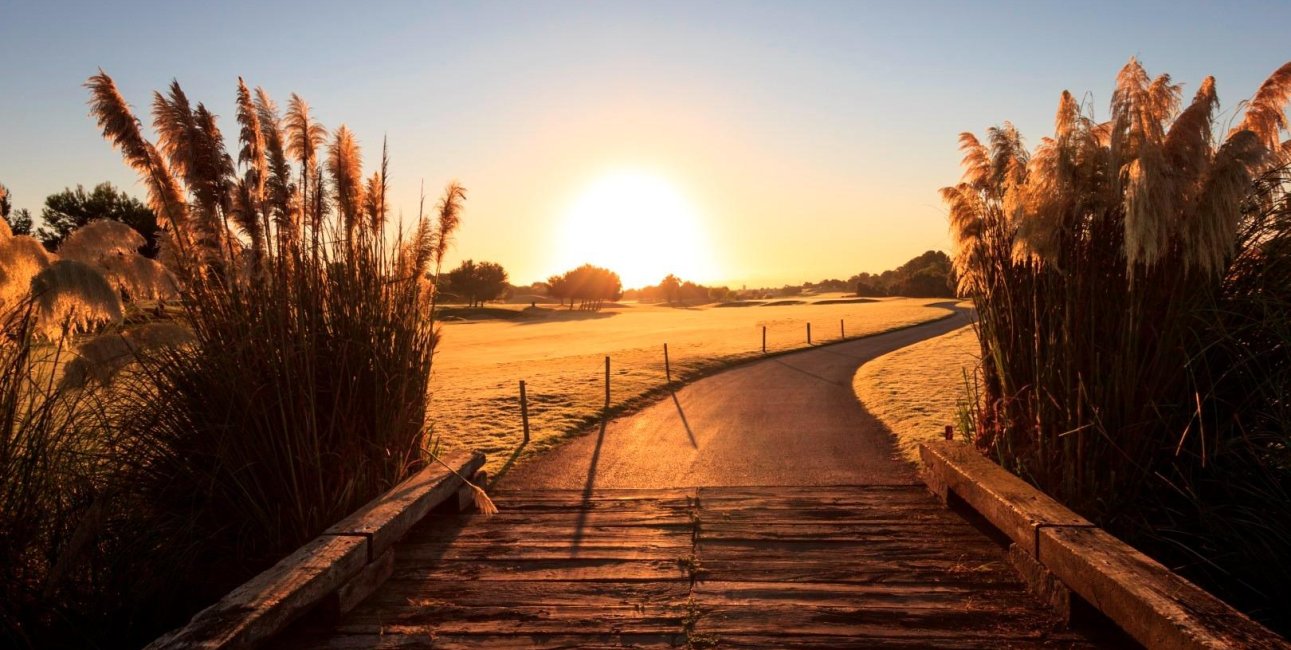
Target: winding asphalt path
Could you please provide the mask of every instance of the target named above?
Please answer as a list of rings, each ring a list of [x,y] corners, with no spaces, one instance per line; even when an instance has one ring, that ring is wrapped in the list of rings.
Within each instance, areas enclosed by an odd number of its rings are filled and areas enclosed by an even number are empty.
[[[966,325],[970,311],[948,302],[936,305],[953,312],[949,318],[892,332],[777,356],[735,367],[688,385],[642,411],[603,423],[600,427],[510,471],[499,483],[504,489],[668,488],[682,486],[904,485],[916,482],[912,465],[896,458],[887,429],[861,406],[852,389],[852,377],[860,365],[886,353]]]

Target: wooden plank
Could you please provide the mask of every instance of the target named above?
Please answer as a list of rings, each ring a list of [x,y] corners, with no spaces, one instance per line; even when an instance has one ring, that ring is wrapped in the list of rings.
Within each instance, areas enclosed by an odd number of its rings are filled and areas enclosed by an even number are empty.
[[[683,608],[679,606],[661,606],[649,604],[641,606],[591,606],[549,607],[542,604],[487,607],[460,607],[451,602],[436,602],[434,606],[406,607],[392,611],[372,611],[367,608],[359,608],[346,617],[334,630],[339,634],[511,634],[539,634],[622,633],[645,634],[673,633],[682,629]]]
[[[704,557],[701,564],[705,580],[731,580],[795,582],[830,582],[836,584],[881,584],[890,585],[913,584],[955,584],[966,588],[997,589],[1003,586],[1018,587],[1018,576],[1009,568],[1000,564],[990,565],[955,564],[940,560],[907,560],[888,562],[876,565],[861,561],[826,563],[804,563],[787,555],[777,560],[716,559]]]
[[[488,518],[479,517],[461,520],[464,525],[455,525],[455,520],[446,520],[444,529],[424,535],[417,535],[417,539],[447,537],[453,539],[469,539],[475,537],[504,536],[516,530],[529,529],[539,529],[559,534],[569,534],[585,528],[614,527],[644,529],[654,528],[666,530],[692,526],[692,520],[688,512],[665,513],[656,512],[598,511],[579,514],[574,512],[553,513],[549,512],[535,513],[524,511],[508,510]],[[438,520],[432,516],[431,521]]]
[[[435,580],[451,583],[466,581],[495,582],[530,581],[568,581],[581,580],[607,582],[650,581],[679,579],[687,575],[675,556],[666,559],[646,560],[628,560],[593,558],[564,558],[552,560],[514,559],[455,560],[441,561],[422,566],[409,563],[398,563],[396,581],[424,582]],[[499,585],[493,588],[501,589],[506,587]]]
[[[1041,526],[1060,526],[1093,527],[1092,523],[1071,511],[1053,499],[984,457],[974,449],[962,443],[949,440],[920,444],[920,452],[930,487],[939,492],[951,492],[964,501],[1027,552],[1037,557],[1038,531]]]
[[[1009,648],[1013,650],[1048,648],[1076,649],[1096,647],[1075,634],[1054,632],[1047,635],[1028,635],[1024,637],[1005,637],[995,634],[977,635],[959,634],[931,637],[887,636],[871,635],[859,637],[822,635],[808,636],[762,636],[743,634],[724,634],[716,637],[718,648],[727,649],[755,648],[759,649],[774,648],[786,650],[911,649],[925,650],[930,647],[953,650]]]
[[[1015,583],[1005,583],[985,588],[979,584],[935,583],[916,584],[834,583],[829,582],[731,581],[704,579],[695,585],[695,598],[705,606],[745,606],[761,609],[766,603],[824,607],[855,607],[870,610],[955,608],[975,600],[985,599],[1000,603],[1029,604],[1033,602],[1022,586]]]
[[[1006,639],[1038,639],[1047,631],[1055,628],[1057,620],[1051,612],[1039,607],[1007,607],[996,601],[971,599],[956,607],[892,609],[852,607],[822,607],[798,604],[759,603],[758,607],[709,605],[703,606],[697,630],[720,637],[731,633],[764,636],[810,636],[819,635],[890,638],[895,637],[920,638],[934,642],[942,638],[968,637]]]
[[[1146,647],[1195,648],[1291,648],[1291,644],[1195,585],[1101,529],[1046,528],[1041,530],[1039,559],[1065,584],[1105,614]]]
[[[370,561],[380,556],[396,541],[400,539],[434,507],[454,496],[462,482],[458,476],[439,463],[433,463],[386,493],[374,499],[354,513],[326,530],[324,535],[361,535],[370,539]],[[458,451],[445,454],[442,462],[464,476],[470,476],[484,464],[485,456],[480,452]]]
[[[449,603],[457,607],[524,607],[540,604],[547,607],[622,607],[652,605],[664,606],[685,602],[690,592],[690,583],[678,576],[674,580],[645,582],[581,581],[513,581],[500,590],[498,583],[450,583],[439,580],[425,581],[398,580],[390,583],[379,598],[374,598],[365,608],[374,611],[391,604],[416,608],[437,606],[441,603]]]
[[[689,555],[692,547],[687,538],[679,538],[673,543],[634,543],[630,540],[614,541],[601,541],[593,540],[575,545],[565,541],[547,542],[536,542],[529,546],[476,544],[422,544],[400,548],[400,558],[407,561],[411,566],[427,566],[443,560],[561,560],[584,559],[615,560],[666,560]]]
[[[159,638],[146,647],[153,650],[207,649],[254,646],[287,625],[359,572],[366,565],[368,557],[367,540],[361,537],[323,536],[315,539],[194,616],[186,626]]]
[[[619,650],[626,648],[657,650],[686,647],[684,635],[679,632],[668,634],[632,634],[620,633],[604,634],[596,633],[561,635],[509,634],[494,635],[476,634],[446,634],[437,632],[425,635],[391,634],[353,634],[320,636],[303,639],[292,647],[340,650],[396,649],[405,650],[470,650],[478,648],[488,648],[497,650]]]

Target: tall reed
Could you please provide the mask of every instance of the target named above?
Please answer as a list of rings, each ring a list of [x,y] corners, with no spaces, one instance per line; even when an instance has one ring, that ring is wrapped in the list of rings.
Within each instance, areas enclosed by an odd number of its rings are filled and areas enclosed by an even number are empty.
[[[456,183],[448,186],[436,220],[422,214],[408,238],[392,231],[388,216],[388,165],[384,151],[374,174],[364,180],[360,147],[344,125],[331,134],[310,116],[308,105],[294,94],[285,119],[263,89],[253,93],[239,80],[236,118],[239,129],[236,163],[212,114],[200,103],[193,106],[177,82],[152,98],[156,144],[151,143],[110,77],[103,73],[90,77],[91,108],[105,135],[139,174],[164,229],[162,258],[174,273],[191,342],[138,351],[138,368],[115,381],[107,412],[115,426],[110,455],[119,489],[130,496],[137,524],[148,533],[138,543],[162,565],[187,578],[153,586],[152,602],[162,609],[157,620],[176,620],[272,562],[426,463],[428,383],[437,334],[432,316],[433,282],[427,275],[438,268],[457,222],[465,192]]]
[[[1001,463],[1100,523],[1157,548],[1164,555],[1250,603],[1273,592],[1291,594],[1247,562],[1225,561],[1212,551],[1217,529],[1251,540],[1266,539],[1270,523],[1208,511],[1223,523],[1200,521],[1214,501],[1215,481],[1240,480],[1231,495],[1251,487],[1245,507],[1265,507],[1291,514],[1285,453],[1291,430],[1279,393],[1287,377],[1291,309],[1286,238],[1291,235],[1285,198],[1284,108],[1291,93],[1291,63],[1275,72],[1246,105],[1243,120],[1223,137],[1216,137],[1218,101],[1213,78],[1205,79],[1187,106],[1168,74],[1152,78],[1134,59],[1118,74],[1109,120],[1099,122],[1066,91],[1059,101],[1054,133],[1029,152],[1011,124],[991,129],[986,144],[967,132],[960,137],[965,179],[941,191],[949,209],[961,292],[974,300],[979,316],[984,385],[969,422],[976,445]],[[1261,479],[1240,479],[1241,469],[1263,472]],[[1285,558],[1291,545],[1268,540]],[[1290,518],[1271,526],[1289,534]]]

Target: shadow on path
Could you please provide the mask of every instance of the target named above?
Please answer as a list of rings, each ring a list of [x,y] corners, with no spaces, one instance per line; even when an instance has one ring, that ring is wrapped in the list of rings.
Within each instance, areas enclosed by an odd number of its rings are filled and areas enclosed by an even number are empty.
[[[671,396],[684,427],[688,435],[693,448],[698,449],[697,440],[689,423],[675,391],[670,391]]]
[[[517,460],[523,451],[528,446],[528,441],[523,441],[516,448],[506,462],[496,473],[488,483],[490,488],[504,477]]]
[[[582,495],[582,506],[579,511],[571,546],[571,557],[577,557],[583,536],[594,488],[598,462],[602,448],[609,418],[608,409],[602,413],[601,423],[595,447],[590,459],[585,483]]]
[[[772,361],[784,367],[798,372],[811,377],[825,383],[838,387],[844,387],[842,383],[835,381],[809,371],[787,363],[780,359],[773,359]]]

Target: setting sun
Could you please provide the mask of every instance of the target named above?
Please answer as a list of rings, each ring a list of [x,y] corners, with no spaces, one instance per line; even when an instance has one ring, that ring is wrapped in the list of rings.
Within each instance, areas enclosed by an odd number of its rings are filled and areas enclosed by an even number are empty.
[[[656,283],[669,273],[695,281],[711,280],[714,270],[713,253],[707,242],[698,211],[670,182],[656,175],[631,170],[602,175],[581,191],[565,213],[556,248],[557,256],[552,271],[556,272],[587,263],[609,268],[619,273],[625,288],[638,287]]]

